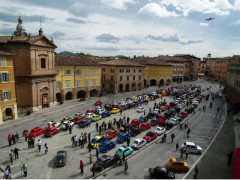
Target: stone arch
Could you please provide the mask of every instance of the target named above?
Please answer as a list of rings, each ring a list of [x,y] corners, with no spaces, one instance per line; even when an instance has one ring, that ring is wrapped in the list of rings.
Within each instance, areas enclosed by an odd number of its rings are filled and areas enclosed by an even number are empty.
[[[90,97],[97,97],[98,95],[98,90],[94,89],[90,91]]]
[[[161,79],[159,82],[160,85],[164,85],[164,79]]]
[[[166,83],[168,86],[171,82],[171,80],[169,79],[167,79]]]
[[[151,79],[150,82],[150,86],[155,86],[157,83],[156,79]]]
[[[148,86],[147,85],[147,81],[148,80],[144,79],[144,87]]]
[[[81,90],[77,92],[77,99],[84,98],[86,98],[86,92],[82,90]]]
[[[130,86],[131,85],[127,84],[125,86],[125,92],[130,92]]]
[[[73,96],[72,91],[71,93],[70,91],[66,93],[66,100],[72,100],[73,98]]]
[[[13,119],[13,112],[12,108],[8,107],[4,109],[3,114],[4,119],[3,120],[5,121],[11,119]]]
[[[62,101],[62,97],[61,93],[58,93],[57,92],[56,97],[57,102],[61,102]]]
[[[119,92],[123,92],[123,84],[120,84],[119,87]]]
[[[132,91],[135,91],[136,89],[136,83],[132,83]]]

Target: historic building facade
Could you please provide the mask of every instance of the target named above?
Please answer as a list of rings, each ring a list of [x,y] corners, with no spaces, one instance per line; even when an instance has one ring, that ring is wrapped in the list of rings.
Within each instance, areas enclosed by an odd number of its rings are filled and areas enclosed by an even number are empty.
[[[15,85],[14,70],[13,63],[13,59],[14,55],[10,53],[2,51],[0,51],[0,98],[1,96],[0,103],[0,124],[2,124],[5,120],[12,119],[16,119],[18,118],[17,105],[16,100]]]
[[[55,50],[56,46],[52,40],[48,40],[43,34],[41,27],[38,35],[32,36],[27,34],[22,23],[22,19],[19,17],[17,26],[16,30],[12,36],[4,36],[0,37],[0,48],[4,51],[15,54],[13,58],[14,62],[14,68],[16,88],[16,97],[18,109],[24,111],[28,110],[32,111],[36,111],[39,109],[53,106],[55,103],[55,78],[56,74],[55,69]]]
[[[101,67],[98,61],[93,59],[62,55],[56,55],[56,74],[57,72],[56,81],[56,97],[57,101],[61,101],[75,99],[92,97],[100,95],[101,87]]]
[[[111,93],[115,94],[117,93],[134,91],[138,89],[143,89],[144,87],[144,66],[138,63],[134,62],[130,60],[119,59],[115,59],[113,60],[102,62],[100,63],[102,67],[102,92],[105,93]]]

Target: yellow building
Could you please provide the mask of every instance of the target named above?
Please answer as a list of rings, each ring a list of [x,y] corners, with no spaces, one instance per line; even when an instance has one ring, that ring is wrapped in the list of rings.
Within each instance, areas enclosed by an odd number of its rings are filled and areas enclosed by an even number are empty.
[[[0,118],[0,124],[2,124],[5,120],[12,119],[16,119],[18,118],[17,109],[16,97],[15,88],[14,68],[13,63],[13,54],[6,52],[0,51],[0,98],[1,96],[0,105],[0,111],[1,109]]]
[[[60,101],[83,98],[99,96],[101,88],[101,66],[97,63],[99,61],[88,58],[84,58],[72,56],[62,55],[56,55],[56,63],[55,67],[57,75],[56,78],[56,97],[57,101]]]

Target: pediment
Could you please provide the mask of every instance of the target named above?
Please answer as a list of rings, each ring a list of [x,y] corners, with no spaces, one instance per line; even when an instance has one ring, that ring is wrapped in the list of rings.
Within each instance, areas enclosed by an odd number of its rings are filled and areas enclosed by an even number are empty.
[[[55,48],[53,44],[48,42],[49,41],[43,40],[45,39],[42,39],[38,40],[35,42],[31,44],[37,46],[41,46]]]

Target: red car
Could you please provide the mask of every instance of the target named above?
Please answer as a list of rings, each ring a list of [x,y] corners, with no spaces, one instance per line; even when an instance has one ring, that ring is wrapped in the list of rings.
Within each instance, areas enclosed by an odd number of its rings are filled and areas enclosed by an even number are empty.
[[[158,122],[158,124],[161,126],[163,126],[166,120],[162,118],[163,119],[159,119]]]
[[[140,129],[145,130],[149,129],[150,127],[151,129],[151,124],[149,123],[143,123],[140,125]]]
[[[95,110],[89,109],[88,109],[85,114],[90,113],[95,113]]]
[[[168,118],[164,115],[160,114],[158,117],[159,120],[162,119],[166,120]]]
[[[152,102],[154,100],[154,96],[149,96],[149,98]]]
[[[181,112],[181,114],[185,119],[188,115],[189,114],[185,111],[182,111],[184,112]]]
[[[108,130],[106,136],[107,134],[107,138],[110,139],[115,137],[119,135],[118,134],[121,132],[118,130]]]
[[[130,109],[130,108],[134,107],[134,104],[132,103],[127,103],[125,106]]]
[[[81,117],[80,116],[76,117],[76,119],[74,120],[74,124],[79,124],[83,119],[87,119],[85,117]]]
[[[155,138],[156,140],[157,135],[158,137],[157,133],[151,132],[151,131],[147,133],[143,138],[144,139],[148,142],[153,141]]]
[[[51,127],[47,129],[46,128],[45,135],[46,137],[50,137],[56,134],[60,131],[60,129],[55,127]]]
[[[165,104],[165,106],[167,109],[171,108],[171,105],[169,104]]]
[[[30,131],[29,136],[33,136],[32,137],[41,135],[42,134],[46,131],[45,130],[44,128],[36,127],[34,128]]]
[[[141,123],[141,121],[136,119],[133,119],[130,124],[132,126],[139,126]]]
[[[99,106],[103,104],[101,100],[97,100],[99,101],[95,102],[95,106]]]

